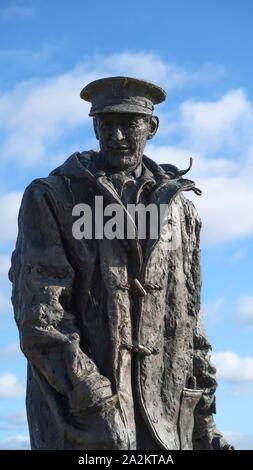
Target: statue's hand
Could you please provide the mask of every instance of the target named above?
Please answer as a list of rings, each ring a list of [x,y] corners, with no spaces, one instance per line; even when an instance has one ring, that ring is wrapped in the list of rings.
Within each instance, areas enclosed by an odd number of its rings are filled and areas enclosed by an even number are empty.
[[[235,450],[234,446],[231,445],[227,443],[223,437],[214,437],[212,441],[212,445],[214,450]]]
[[[79,428],[81,432],[86,432],[85,438],[87,442],[87,449],[127,449],[128,441],[124,422],[122,420],[121,414],[119,410],[119,400],[118,395],[112,395],[112,391],[110,381],[105,377],[96,372],[94,372],[78,384],[74,388],[70,397],[70,410],[72,425]]]
[[[105,377],[98,372],[95,371],[90,374],[82,379],[74,388],[70,394],[70,407],[72,412],[75,413],[81,412],[87,409],[87,408],[98,407],[106,400],[112,399],[112,393],[111,384],[108,378]]]

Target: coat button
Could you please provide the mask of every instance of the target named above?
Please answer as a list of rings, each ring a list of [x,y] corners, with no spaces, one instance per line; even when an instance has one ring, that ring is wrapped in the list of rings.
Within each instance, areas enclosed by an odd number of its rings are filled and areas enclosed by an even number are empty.
[[[148,348],[140,344],[136,345],[136,352],[140,354],[140,355],[149,356],[152,354],[152,351]]]
[[[95,175],[97,178],[100,177],[107,175],[106,174],[104,171],[100,170],[98,170],[95,174]]]
[[[132,282],[132,284],[134,288],[139,294],[139,295],[144,296],[148,295],[147,294],[147,292],[137,278],[135,278]]]
[[[133,353],[136,353],[141,355],[142,356],[149,356],[154,352],[149,348],[140,344],[133,344],[123,343],[123,345],[122,346]]]

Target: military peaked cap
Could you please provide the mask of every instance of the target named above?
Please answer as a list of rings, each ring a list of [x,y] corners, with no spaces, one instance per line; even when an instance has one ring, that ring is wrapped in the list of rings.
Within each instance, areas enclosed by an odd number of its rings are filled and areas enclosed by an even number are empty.
[[[97,80],[90,83],[81,90],[80,97],[85,100],[92,103],[91,109],[89,115],[93,116],[100,113],[111,113],[115,112],[124,113],[139,113],[149,115],[151,115],[154,109],[154,104],[158,104],[165,100],[166,96],[166,92],[160,87],[150,82],[144,80],[133,78],[119,76],[121,77],[110,77]]]

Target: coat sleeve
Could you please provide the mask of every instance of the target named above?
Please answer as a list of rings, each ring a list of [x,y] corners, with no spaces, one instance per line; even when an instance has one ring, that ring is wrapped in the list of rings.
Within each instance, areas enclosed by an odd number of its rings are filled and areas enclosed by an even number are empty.
[[[216,373],[216,369],[211,363],[211,345],[208,340],[205,331],[201,309],[198,315],[196,328],[194,334],[194,356],[193,360],[194,370],[193,372],[196,379],[196,387],[203,390],[203,394],[199,402],[196,407],[195,412],[193,439],[193,448],[197,450],[223,450],[234,449],[224,439],[221,432],[217,430],[213,416],[216,412],[215,393],[217,386]]]
[[[195,209],[192,203],[188,202],[190,206],[190,218],[196,223],[193,223],[193,230],[194,236],[190,238],[194,241],[192,248],[191,268],[192,278],[194,288],[190,303],[191,309],[191,313],[196,317],[196,321],[193,333],[193,373],[196,388],[203,390],[202,396],[195,409],[194,420],[193,443],[193,449],[200,450],[221,450],[234,449],[224,439],[221,433],[217,429],[212,415],[216,413],[215,392],[217,387],[216,370],[210,361],[212,348],[210,343],[207,338],[204,326],[202,311],[200,303],[201,279],[200,242],[200,236],[201,222]]]
[[[21,349],[30,362],[56,391],[70,399],[70,405],[77,410],[82,407],[82,400],[92,399],[93,387],[100,388],[100,395],[111,395],[110,381],[100,374],[95,364],[81,349],[79,344],[80,334],[76,322],[76,318],[72,301],[73,285],[75,274],[66,254],[61,234],[56,205],[45,185],[39,180],[35,180],[25,191],[19,214],[19,232],[16,247],[12,257],[12,264],[9,276],[13,284],[12,299],[16,322],[19,328]]]

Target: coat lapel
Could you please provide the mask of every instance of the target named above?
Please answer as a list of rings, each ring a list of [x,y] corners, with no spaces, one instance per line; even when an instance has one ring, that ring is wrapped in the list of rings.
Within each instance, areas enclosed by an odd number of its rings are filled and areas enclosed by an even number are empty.
[[[149,239],[147,242],[145,256],[142,268],[141,276],[142,280],[145,275],[145,269],[151,254],[156,245],[159,241],[161,237],[161,229],[163,229],[164,225],[168,223],[168,219],[161,219],[164,215],[161,210],[161,205],[165,205],[169,209],[173,201],[178,194],[185,190],[189,190],[193,188],[195,184],[193,181],[188,180],[180,178],[172,180],[165,176],[166,177],[161,177],[159,182],[153,193],[151,198],[151,202],[157,206],[158,216],[158,237],[154,239]],[[166,211],[165,216],[169,213]]]

